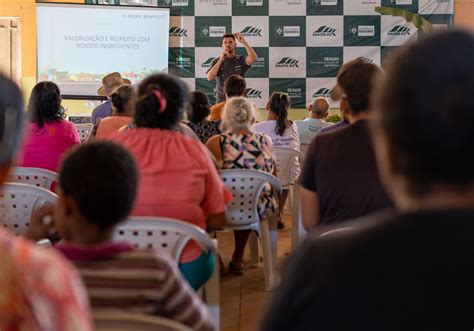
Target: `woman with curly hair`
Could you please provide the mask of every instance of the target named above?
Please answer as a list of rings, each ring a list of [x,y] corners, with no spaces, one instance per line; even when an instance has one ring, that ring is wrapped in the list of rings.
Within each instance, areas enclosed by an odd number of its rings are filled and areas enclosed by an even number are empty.
[[[77,129],[74,124],[64,119],[65,115],[64,109],[61,105],[61,98],[60,91],[57,85],[52,82],[45,81],[37,84],[32,91],[27,109],[30,120],[26,127],[26,137],[21,155],[18,161],[18,166],[43,168],[53,171],[57,171],[61,156],[70,148],[75,145],[80,143],[80,138]]]

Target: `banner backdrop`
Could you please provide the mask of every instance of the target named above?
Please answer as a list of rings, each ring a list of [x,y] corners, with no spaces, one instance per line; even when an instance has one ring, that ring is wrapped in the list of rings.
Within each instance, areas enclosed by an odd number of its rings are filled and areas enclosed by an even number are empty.
[[[221,36],[226,33],[241,33],[258,54],[258,58],[247,73],[247,96],[260,107],[264,107],[272,91],[281,91],[290,94],[293,108],[304,108],[317,96],[329,96],[336,81],[336,75],[342,63],[359,57],[382,66],[388,61],[391,50],[417,37],[420,32],[415,25],[400,17],[400,10],[407,11],[427,20],[437,29],[449,29],[453,22],[454,0],[236,0],[122,0],[122,4],[141,4],[171,7],[169,62],[169,72],[184,78],[191,88],[206,92],[213,104],[215,100],[215,82],[207,81],[205,74],[213,59],[221,54]],[[380,6],[392,8],[392,14],[381,15],[375,9]],[[89,3],[111,3],[118,4],[120,0],[88,0]],[[245,54],[245,48],[239,47],[236,53]]]

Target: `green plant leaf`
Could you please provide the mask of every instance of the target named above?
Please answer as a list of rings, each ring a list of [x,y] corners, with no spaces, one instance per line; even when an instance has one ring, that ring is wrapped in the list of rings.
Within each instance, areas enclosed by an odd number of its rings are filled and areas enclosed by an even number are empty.
[[[432,24],[427,20],[421,16],[410,11],[404,10],[398,8],[386,7],[376,7],[375,10],[377,13],[394,16],[395,17],[403,17],[408,23],[412,23],[419,30],[426,32],[432,32],[433,28]]]

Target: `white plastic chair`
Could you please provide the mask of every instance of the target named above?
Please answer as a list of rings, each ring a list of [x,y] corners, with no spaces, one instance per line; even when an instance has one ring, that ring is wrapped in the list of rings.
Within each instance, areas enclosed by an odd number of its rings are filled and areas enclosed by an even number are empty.
[[[271,290],[276,286],[275,273],[277,246],[277,235],[276,225],[271,227],[266,219],[260,219],[257,208],[260,194],[264,187],[268,182],[278,194],[282,191],[282,186],[276,177],[268,173],[261,171],[246,169],[234,169],[232,170],[222,170],[218,173],[226,186],[231,192],[234,198],[227,206],[226,211],[226,227],[235,230],[252,230],[257,233],[262,245],[265,280],[265,286],[266,290]],[[258,241],[254,241],[254,237],[250,236],[250,247],[252,263],[253,266],[257,265],[259,260],[258,247]]]
[[[77,129],[80,137],[81,143],[85,143],[89,138],[90,135],[92,131],[93,125],[92,123],[88,124],[76,124]]]
[[[288,209],[292,211],[292,238],[295,238],[295,231],[297,231],[297,223],[294,222],[295,218],[293,215],[298,214],[299,202],[295,201],[294,194],[294,187],[295,181],[291,179],[291,166],[294,160],[301,160],[303,156],[302,152],[290,148],[282,147],[273,147],[273,149],[277,163],[277,171],[278,177],[284,189],[289,189],[289,197],[287,201]]]
[[[8,180],[10,182],[22,183],[44,188],[50,190],[52,189],[53,183],[57,183],[59,180],[59,175],[55,172],[45,169],[30,167],[14,167],[9,175]]]
[[[37,208],[45,204],[51,203],[52,204],[56,202],[57,198],[56,194],[46,189],[39,187],[21,183],[5,183],[2,188],[2,191],[0,195],[0,217],[3,221],[3,226],[17,235],[23,234],[30,225],[32,213]]]
[[[175,331],[191,331],[192,329],[176,321],[160,317],[128,312],[120,310],[109,310],[99,309],[92,311],[95,329],[97,331]]]
[[[217,256],[217,245],[216,240],[212,239],[204,230],[192,224],[171,218],[159,217],[134,217],[129,218],[117,227],[114,235],[114,239],[127,241],[133,244],[138,248],[153,249],[164,251],[170,254],[175,261],[179,261],[183,250],[187,243],[191,240],[195,241],[204,251],[213,253]],[[219,289],[219,264],[216,258],[214,271],[212,277],[203,285],[204,300],[211,314],[214,318],[218,331],[220,322]]]

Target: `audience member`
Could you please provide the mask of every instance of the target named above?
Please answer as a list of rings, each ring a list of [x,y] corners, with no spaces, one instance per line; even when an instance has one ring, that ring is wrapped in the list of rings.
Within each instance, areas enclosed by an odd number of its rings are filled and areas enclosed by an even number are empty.
[[[233,74],[227,78],[224,82],[224,91],[226,98],[226,100],[232,97],[244,96],[246,92],[246,83],[245,79],[241,76],[236,74]],[[221,113],[227,101],[223,101],[216,104],[211,107],[211,113],[208,119],[212,121],[217,121],[221,120]]]
[[[285,147],[300,151],[300,142],[296,124],[288,120],[288,111],[290,108],[291,103],[288,94],[280,92],[274,92],[271,96],[269,101],[266,106],[267,112],[267,120],[253,125],[251,130],[268,135],[271,139],[274,147]],[[283,215],[284,207],[287,199],[289,190],[285,188],[280,196],[279,207],[278,228],[284,228]],[[299,160],[294,160],[290,166],[290,183],[294,183],[298,178],[301,172]],[[277,169],[281,172],[284,169]]]
[[[376,65],[357,59],[343,65],[337,77],[337,82],[342,94],[340,105],[341,112],[344,118],[348,119],[350,125],[333,131],[316,135],[309,148],[306,158],[301,183],[302,222],[304,227],[309,230],[318,225],[325,225],[365,215],[392,206],[382,187],[377,173],[372,142],[369,135],[369,123],[372,116],[369,110],[369,98],[373,88],[374,77],[382,71]]]
[[[134,155],[138,163],[140,178],[137,198],[132,214],[138,216],[161,216],[179,219],[208,230],[216,230],[225,223],[225,205],[233,198],[221,181],[214,165],[205,148],[200,142],[189,138],[176,131],[182,118],[187,104],[188,90],[184,82],[167,74],[157,74],[144,79],[138,87],[134,119],[136,127],[117,133],[112,139],[122,144]],[[210,254],[203,253],[197,244],[193,242],[186,246],[179,267],[194,289],[198,289],[211,275],[214,268],[214,257]]]
[[[346,225],[351,227],[344,230],[342,225],[328,232],[312,234],[295,257],[291,259],[289,269],[273,299],[261,330],[272,330],[463,330],[471,328],[474,323],[471,301],[474,291],[474,268],[471,262],[474,258],[472,235],[474,231],[474,159],[472,155],[474,112],[472,104],[466,102],[474,89],[474,35],[464,32],[446,32],[431,35],[395,54],[388,68],[386,77],[378,86],[374,107],[375,117],[372,129],[378,166],[384,183],[395,204],[396,212],[371,216]]]
[[[213,330],[213,324],[205,306],[180,274],[175,262],[165,254],[149,250],[136,250],[130,243],[113,241],[112,237],[118,223],[125,220],[132,208],[134,202],[138,180],[138,172],[134,159],[125,149],[111,142],[92,142],[72,151],[67,156],[62,163],[59,179],[60,191],[57,205],[41,207],[32,223],[29,235],[35,239],[42,238],[56,231],[62,240],[55,247],[76,265],[88,290],[89,298],[93,309],[115,309],[161,316],[175,320],[195,330]],[[46,225],[41,221],[47,215],[53,219]]]
[[[235,97],[228,100],[224,108],[223,117],[223,133],[212,137],[208,140],[207,145],[209,149],[216,159],[219,169],[248,169],[259,170],[271,173],[276,174],[275,160],[273,159],[270,139],[262,134],[253,132],[249,129],[254,120],[255,116],[253,105],[244,97]],[[239,231],[234,231],[235,247],[229,266],[230,271],[235,274],[243,274],[243,256],[246,243],[250,234],[250,230],[241,230]],[[259,210],[259,214],[262,219],[267,219],[275,213],[276,205],[270,188],[264,188],[258,206]]]
[[[333,125],[321,128],[320,133],[332,131],[341,128],[345,127],[349,125],[349,121],[345,118],[343,114],[340,115],[342,115],[342,119],[338,122],[334,123]],[[336,84],[333,88],[330,96],[331,100],[336,101],[340,101],[342,97],[342,92],[340,91],[340,87]]]
[[[64,109],[61,105],[61,96],[59,88],[55,83],[45,81],[37,84],[32,91],[27,109],[30,120],[26,128],[26,138],[18,162],[18,166],[42,168],[57,172],[61,156],[70,148],[75,145],[80,143],[80,138],[77,129],[73,123],[64,119],[65,115]]]
[[[329,107],[330,107],[329,102],[325,97],[319,97],[314,99],[308,109],[309,117],[303,120],[299,120],[295,121],[297,128],[300,140],[301,145],[309,145],[312,140],[315,136],[322,128],[331,126],[332,124],[325,121],[325,120],[328,115]]]
[[[102,85],[97,91],[98,95],[105,97],[107,97],[107,101],[96,107],[94,109],[92,113],[92,122],[94,126],[99,119],[107,117],[111,115],[112,111],[112,102],[110,97],[115,90],[120,86],[126,84],[131,85],[131,81],[127,79],[123,79],[120,73],[114,72],[103,77],[102,81]]]
[[[58,254],[51,250],[40,247],[22,238],[16,237],[1,226],[0,231],[0,290],[1,295],[0,306],[0,329],[4,330],[73,331],[92,330],[88,310],[87,297],[79,278],[71,266]],[[0,186],[6,180],[22,137],[23,127],[23,105],[21,93],[18,87],[12,82],[0,75]]]
[[[133,89],[130,85],[124,84],[119,87],[111,94],[110,98],[112,105],[112,111],[111,115],[98,120],[94,126],[91,135],[91,139],[95,138],[100,139],[104,138],[117,131],[121,128],[128,125],[132,122],[132,108],[131,104],[133,101]]]
[[[201,142],[205,144],[210,137],[220,133],[220,128],[221,121],[210,121],[206,118],[210,115],[209,101],[207,95],[204,93],[199,91],[195,91],[190,94],[190,101],[187,110],[187,114],[188,122],[186,123],[196,134],[199,138]]]

